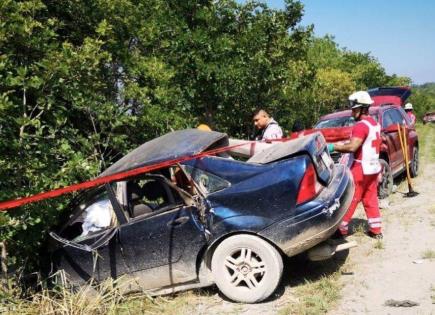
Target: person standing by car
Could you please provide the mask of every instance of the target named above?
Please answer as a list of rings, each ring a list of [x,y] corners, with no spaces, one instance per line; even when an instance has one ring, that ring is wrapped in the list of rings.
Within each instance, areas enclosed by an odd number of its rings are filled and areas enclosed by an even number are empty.
[[[257,130],[257,135],[255,136],[255,140],[265,141],[275,139],[281,139],[283,136],[283,132],[281,128],[275,120],[264,110],[260,109],[254,113],[253,119],[254,125]]]
[[[411,123],[412,128],[414,126],[415,126],[416,121],[416,117],[414,113],[413,112],[413,105],[411,103],[407,103],[404,107],[405,112],[406,112]]]
[[[379,160],[379,156],[381,140],[380,135],[380,125],[368,114],[369,108],[373,101],[368,93],[364,91],[359,91],[348,96],[353,118],[358,122],[353,126],[351,141],[345,144],[341,143],[328,144],[328,148],[330,152],[335,151],[345,153],[353,153],[354,160],[351,166],[351,171],[353,175],[355,184],[355,193],[351,203],[339,227],[338,234],[344,236],[348,234],[348,225],[352,217],[359,202],[362,201],[368,220],[369,227],[368,236],[378,239],[382,239],[381,226],[381,217],[378,202],[377,190],[378,182],[378,175],[381,170],[381,166]]]

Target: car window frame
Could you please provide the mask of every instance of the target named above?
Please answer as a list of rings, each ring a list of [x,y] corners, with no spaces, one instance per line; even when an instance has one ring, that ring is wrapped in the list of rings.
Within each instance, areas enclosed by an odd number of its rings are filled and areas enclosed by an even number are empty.
[[[145,176],[139,177],[135,177],[135,179],[143,179],[150,178],[159,180],[162,184],[166,184],[169,189],[175,190],[176,193],[178,193],[181,202],[170,204],[150,213],[142,214],[134,217],[130,216],[129,212],[125,208],[125,213],[127,213],[127,223],[120,225],[120,229],[123,225],[129,224],[163,214],[164,213],[179,209],[183,207],[186,207],[195,205],[194,196],[185,191],[174,184],[164,176],[159,174],[145,174]],[[127,190],[127,183],[125,186],[125,190]],[[171,191],[172,195],[175,192]],[[127,204],[126,207],[131,206]]]

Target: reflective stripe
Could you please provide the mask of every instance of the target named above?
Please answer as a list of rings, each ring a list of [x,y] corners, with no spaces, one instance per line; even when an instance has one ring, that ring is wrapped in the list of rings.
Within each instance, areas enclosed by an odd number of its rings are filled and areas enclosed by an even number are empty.
[[[378,218],[369,218],[368,221],[369,223],[373,223],[382,222],[382,221],[381,217],[376,217]]]
[[[383,225],[380,223],[373,223],[369,224],[370,228],[379,228]]]

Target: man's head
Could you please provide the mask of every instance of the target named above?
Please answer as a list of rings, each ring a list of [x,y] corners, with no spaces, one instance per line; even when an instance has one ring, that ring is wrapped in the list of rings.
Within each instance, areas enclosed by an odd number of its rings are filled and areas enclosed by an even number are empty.
[[[264,110],[262,108],[254,113],[253,120],[255,127],[260,130],[263,129],[269,124],[270,118],[269,114]]]
[[[413,105],[410,103],[408,103],[404,106],[404,110],[407,112],[413,111]]]
[[[352,110],[352,116],[356,121],[360,120],[362,115],[368,115],[370,105],[374,103],[370,96],[366,91],[359,91],[350,95],[348,99],[349,101],[349,106]]]

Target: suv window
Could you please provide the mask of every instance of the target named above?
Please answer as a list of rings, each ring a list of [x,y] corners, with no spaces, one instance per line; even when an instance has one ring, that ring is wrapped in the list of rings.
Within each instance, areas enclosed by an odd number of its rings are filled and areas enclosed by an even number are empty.
[[[404,123],[404,119],[400,112],[398,110],[394,109],[390,110],[392,115],[393,121],[394,124],[398,124],[403,125]]]
[[[388,110],[384,112],[382,118],[382,126],[384,129],[387,128],[394,123],[394,120],[392,114],[392,110]]]

